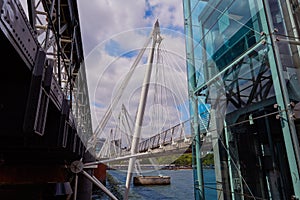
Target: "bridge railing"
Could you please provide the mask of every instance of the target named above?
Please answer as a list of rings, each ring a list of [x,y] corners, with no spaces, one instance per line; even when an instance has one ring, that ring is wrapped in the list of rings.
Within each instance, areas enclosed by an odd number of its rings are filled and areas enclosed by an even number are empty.
[[[187,120],[161,132],[146,139],[140,142],[138,146],[138,152],[141,152],[140,153],[159,148],[161,148],[168,145],[176,145],[183,142],[187,142],[191,143],[192,138],[191,131],[191,121]],[[211,111],[207,110],[206,111],[199,113],[199,128],[201,133],[203,134],[208,132],[209,125],[210,121],[210,112]],[[112,154],[111,151],[109,156],[116,157],[120,156],[129,155],[130,153],[130,148],[127,148],[120,150],[119,153],[113,152]],[[106,157],[108,156],[103,156]]]
[[[186,121],[181,123],[162,132],[147,139],[140,142],[138,147],[138,151],[141,152],[145,152],[151,149],[159,148],[170,144],[176,144],[176,142],[183,141],[187,138],[186,133],[187,131],[185,130],[190,130],[189,125],[190,127],[190,121],[188,120]]]

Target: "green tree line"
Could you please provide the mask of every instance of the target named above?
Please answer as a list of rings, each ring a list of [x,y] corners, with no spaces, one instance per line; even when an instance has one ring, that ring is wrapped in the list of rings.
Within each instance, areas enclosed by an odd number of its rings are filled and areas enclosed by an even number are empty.
[[[175,164],[177,166],[192,166],[192,154],[190,153],[186,153],[182,155],[171,164]],[[214,165],[214,155],[211,153],[208,154],[204,157],[201,159],[202,163],[202,165],[211,166],[209,165]]]

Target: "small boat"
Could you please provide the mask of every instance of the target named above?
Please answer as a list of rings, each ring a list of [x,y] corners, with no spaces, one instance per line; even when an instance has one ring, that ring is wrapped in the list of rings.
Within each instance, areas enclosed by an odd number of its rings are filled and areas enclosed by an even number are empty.
[[[170,176],[136,176],[135,178],[134,176],[133,183],[135,185],[169,185],[170,183]]]

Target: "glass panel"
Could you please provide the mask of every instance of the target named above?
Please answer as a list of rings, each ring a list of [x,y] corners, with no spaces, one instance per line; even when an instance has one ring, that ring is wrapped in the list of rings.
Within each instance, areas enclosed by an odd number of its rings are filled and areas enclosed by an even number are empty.
[[[219,104],[218,100],[225,98],[227,99],[227,106],[226,113],[228,114],[242,108],[254,103],[257,103],[275,96],[272,80],[270,69],[268,65],[268,59],[267,55],[268,49],[265,45],[258,45],[260,46],[251,51],[246,54],[241,58],[239,58],[239,61],[228,69],[222,72],[217,76],[215,76],[215,79],[211,79],[207,87],[207,97],[206,102],[210,104]],[[213,68],[214,66],[208,66]],[[215,63],[211,64],[215,65]]]
[[[299,34],[296,30],[296,28],[298,21],[294,19],[292,9],[290,5],[285,3],[280,3],[284,1],[276,1],[272,0],[274,1],[269,1],[269,5],[270,9],[272,26],[275,28],[274,33],[277,39],[276,45],[278,45],[279,56],[282,66],[283,73],[290,101],[297,103],[300,101],[300,90],[299,75],[300,77],[299,68],[300,64],[299,41]],[[296,118],[300,118],[300,114],[299,116],[297,112]],[[283,17],[287,15],[289,17]]]
[[[282,63],[286,89],[280,84],[280,76],[282,72],[280,63],[276,60],[277,52],[272,43],[273,34],[269,34],[268,18],[264,11],[269,9],[262,6],[270,6],[271,10],[270,16],[274,26],[280,28],[276,34],[291,39],[287,35],[292,33],[295,37],[292,20],[283,16],[289,16],[286,1],[280,4],[278,0],[247,0],[243,1],[233,0],[211,0],[202,4],[202,8],[197,10],[197,1],[192,1],[193,8],[190,13],[192,17],[193,47],[187,45],[187,49],[193,48],[196,79],[194,95],[198,96],[198,105],[197,109],[199,120],[199,131],[203,140],[202,146],[206,146],[205,140],[212,142],[212,150],[214,154],[216,181],[221,184],[216,187],[219,197],[226,199],[243,199],[243,196],[266,199],[287,199],[293,194],[293,189],[298,183],[291,181],[293,172],[298,176],[295,165],[295,158],[293,150],[293,145],[290,138],[289,121],[286,117],[285,102],[285,90],[289,93],[290,100],[300,101],[300,92],[296,63],[300,64],[298,47],[292,45],[287,42],[279,44],[279,59]]]
[[[211,59],[218,67],[217,71],[221,70],[250,47],[260,40],[262,30],[259,16],[261,11],[257,8],[253,8],[253,5],[246,1],[241,2],[235,1],[222,1],[213,10],[214,12],[209,14],[205,13],[201,13],[199,16],[199,21],[201,21],[204,36],[201,40],[201,43],[206,50],[206,57]],[[212,6],[209,2],[206,6],[208,11]]]

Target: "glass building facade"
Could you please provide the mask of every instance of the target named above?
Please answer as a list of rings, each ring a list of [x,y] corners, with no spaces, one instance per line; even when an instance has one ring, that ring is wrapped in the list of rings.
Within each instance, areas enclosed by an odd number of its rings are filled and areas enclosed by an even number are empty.
[[[195,199],[205,199],[205,193],[207,185],[203,180],[203,167],[201,163],[202,148],[208,140],[213,142],[212,150],[214,154],[214,166],[216,178],[216,188],[218,199],[300,199],[299,159],[300,105],[300,87],[299,80],[300,57],[299,24],[300,8],[297,0],[183,0],[186,40],[187,71],[189,84],[190,108],[192,119],[193,133],[195,137],[193,144]]]

